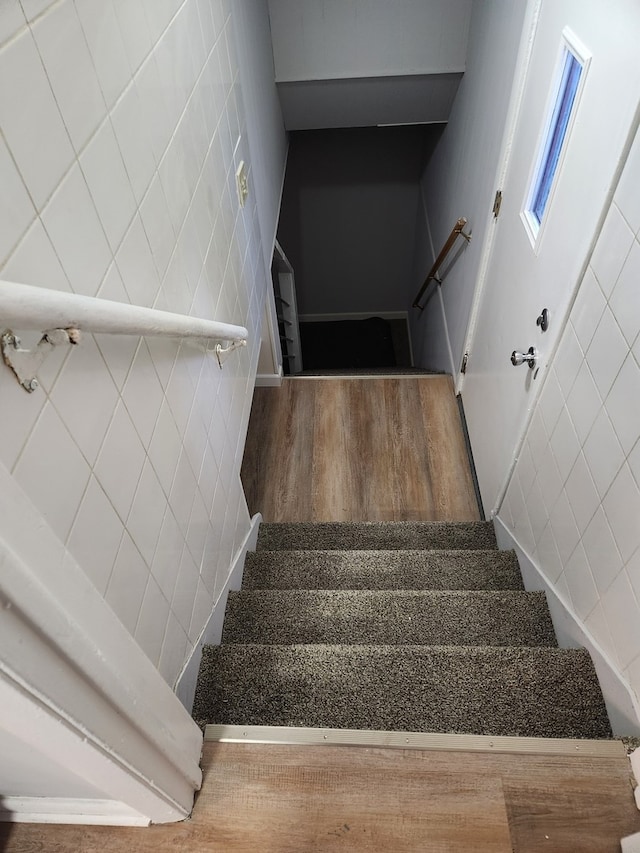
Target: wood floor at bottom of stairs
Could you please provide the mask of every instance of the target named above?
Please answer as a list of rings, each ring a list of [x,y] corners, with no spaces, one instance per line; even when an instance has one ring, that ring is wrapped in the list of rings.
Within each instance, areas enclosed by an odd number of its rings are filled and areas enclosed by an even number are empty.
[[[620,838],[640,830],[640,817],[633,802],[626,756],[607,758],[487,754],[353,747],[234,744],[205,742],[203,757],[204,782],[190,821],[145,829],[19,825],[0,828],[3,853],[29,853],[33,851],[91,853],[98,849],[109,851],[216,853],[300,853],[346,851],[353,853],[442,853],[448,851],[483,853],[618,853]]]

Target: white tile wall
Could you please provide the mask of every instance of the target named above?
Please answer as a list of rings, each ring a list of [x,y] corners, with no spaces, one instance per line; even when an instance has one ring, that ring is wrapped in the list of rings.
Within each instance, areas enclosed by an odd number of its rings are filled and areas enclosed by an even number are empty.
[[[111,260],[111,252],[101,223],[80,167],[76,161],[65,176],[40,216],[73,290],[84,295],[95,296]]]
[[[82,171],[112,251],[117,249],[133,218],[136,208],[136,203],[113,129],[110,121],[106,119],[101,125],[83,152],[80,161]]]
[[[21,180],[17,169],[4,140],[0,137],[0,182],[4,190],[0,202],[0,258],[5,258],[14,246],[29,224],[35,217],[35,209],[27,192]]]
[[[42,370],[40,390],[28,396],[3,366],[0,371],[3,412],[0,457],[165,678],[172,686],[202,631],[250,523],[238,473],[251,400],[266,283],[256,200],[251,194],[244,210],[236,202],[234,179],[237,161],[244,160],[252,174],[229,0],[9,0],[0,4],[0,278],[240,323],[249,328],[249,347],[230,356],[221,372],[211,352],[199,344],[105,336],[87,337],[73,353],[59,353]]]
[[[30,28],[21,28],[13,39],[6,43],[0,51],[0,114],[2,118],[2,131],[20,171],[25,185],[39,210],[73,161],[74,152]]]
[[[547,378],[500,515],[515,536],[580,619],[640,700],[640,202],[640,136],[633,146],[560,345],[554,365]]]
[[[69,549],[74,557],[84,568],[98,590],[104,595],[109,581],[124,531],[124,526],[96,478],[92,476],[74,523],[68,543]],[[97,517],[101,520],[99,526],[94,522]]]
[[[66,127],[76,152],[81,150],[105,114],[105,103],[81,24],[74,3],[61,3],[51,7],[47,14],[41,16],[32,26],[32,31],[52,89]]]
[[[15,34],[18,29],[25,23],[25,16],[19,0],[4,0],[0,4],[0,44]]]

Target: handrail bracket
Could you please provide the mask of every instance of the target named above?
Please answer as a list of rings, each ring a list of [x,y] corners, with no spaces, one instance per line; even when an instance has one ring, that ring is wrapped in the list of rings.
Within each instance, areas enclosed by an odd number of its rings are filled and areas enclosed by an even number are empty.
[[[224,361],[224,357],[236,349],[243,347],[247,345],[246,339],[243,340],[233,341],[226,346],[224,346],[220,343],[217,344],[215,348],[215,352],[220,369],[222,369]]]
[[[2,355],[7,366],[12,370],[21,386],[29,393],[33,392],[40,386],[36,377],[37,372],[48,355],[54,350],[56,346],[65,345],[73,346],[78,344],[80,340],[79,330],[72,328],[67,329],[55,329],[46,331],[41,339],[33,349],[23,349],[21,339],[10,330],[6,330],[2,335],[1,340]]]

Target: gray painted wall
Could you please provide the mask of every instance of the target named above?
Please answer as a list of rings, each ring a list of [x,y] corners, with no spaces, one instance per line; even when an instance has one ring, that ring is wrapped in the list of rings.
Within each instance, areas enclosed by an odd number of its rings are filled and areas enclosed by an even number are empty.
[[[466,48],[472,0],[342,0],[269,0],[269,4],[277,81],[330,79],[354,77],[374,77],[392,75],[441,73],[464,70]]]
[[[447,120],[461,75],[464,70],[472,0],[340,0],[269,0],[269,6],[276,76],[286,127],[291,130],[435,122]]]
[[[84,780],[77,777],[65,768],[54,762],[44,754],[35,751],[32,744],[27,745],[12,734],[0,729],[0,754],[3,758],[0,762],[0,808],[2,804],[2,797],[61,797],[85,799],[107,799],[105,795]]]
[[[292,133],[278,239],[295,269],[299,314],[404,311],[411,297],[413,256],[420,180],[424,164],[442,130],[440,126],[398,128],[365,128]]]
[[[527,0],[485,0],[474,4],[471,21],[466,70],[444,133],[423,175],[421,191],[428,219],[427,227],[419,232],[416,252],[422,259],[427,253],[434,260],[428,234],[429,229],[437,254],[459,216],[466,216],[473,231],[473,240],[448,272],[445,285],[431,298],[429,312],[413,313],[412,334],[416,362],[428,367],[457,372],[460,366],[479,267],[481,250],[488,227],[493,220],[491,213],[502,141]],[[414,271],[416,287],[424,276],[421,262]]]
[[[274,84],[274,68],[267,0],[236,0],[233,5],[233,12],[238,52],[238,67],[245,108],[248,140],[252,164],[252,180],[256,197],[265,262],[269,271],[276,230],[287,152],[287,138],[276,88]]]
[[[412,75],[278,83],[278,91],[287,130],[376,126],[381,125],[423,124],[447,121],[463,72],[447,74]]]

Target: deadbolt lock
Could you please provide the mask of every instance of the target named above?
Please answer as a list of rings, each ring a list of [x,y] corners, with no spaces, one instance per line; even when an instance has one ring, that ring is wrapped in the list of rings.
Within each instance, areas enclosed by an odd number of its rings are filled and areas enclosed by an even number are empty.
[[[544,308],[541,313],[536,320],[536,325],[540,328],[542,332],[546,332],[549,327],[549,312],[547,308]]]

